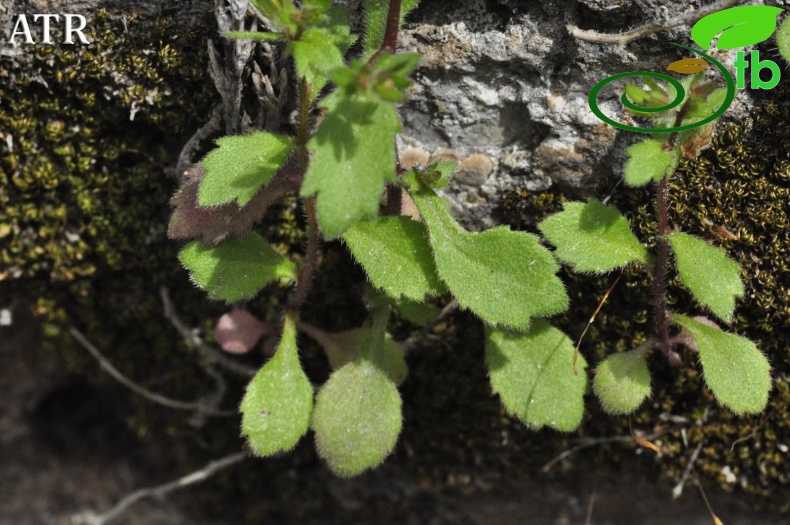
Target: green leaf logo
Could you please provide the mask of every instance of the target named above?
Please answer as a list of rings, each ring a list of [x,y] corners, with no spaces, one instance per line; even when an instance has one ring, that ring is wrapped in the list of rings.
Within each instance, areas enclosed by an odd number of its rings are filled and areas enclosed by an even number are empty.
[[[720,34],[717,44],[718,50],[725,50],[757,44],[769,38],[775,32],[778,14],[784,10],[776,7],[757,5],[748,5],[718,11],[699,20],[692,28],[691,36],[695,43],[705,50],[709,50],[714,38]]]

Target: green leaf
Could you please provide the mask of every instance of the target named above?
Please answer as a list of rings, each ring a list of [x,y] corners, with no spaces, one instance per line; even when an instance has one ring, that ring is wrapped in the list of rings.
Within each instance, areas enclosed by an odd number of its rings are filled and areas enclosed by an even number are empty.
[[[695,43],[705,50],[709,50],[714,38],[721,33],[717,41],[716,47],[720,50],[725,50],[758,44],[769,38],[775,32],[777,21],[777,16],[784,10],[776,7],[757,5],[747,5],[721,10],[713,13],[702,18],[692,27],[691,36]]]
[[[371,345],[378,344],[375,339],[379,338],[370,327],[362,327],[335,333],[326,332],[306,324],[300,328],[322,346],[326,354],[332,370],[338,370],[348,363],[363,355],[368,355]],[[390,378],[396,385],[400,385],[407,377],[408,371],[403,348],[393,340],[390,334],[384,334],[383,351],[375,356],[374,361]]]
[[[568,298],[561,280],[555,275],[559,268],[551,253],[541,245],[536,235],[513,231],[506,227],[498,227],[478,233],[465,231],[452,218],[447,203],[430,188],[417,180],[412,171],[402,177],[427,227],[438,273],[461,306],[469,309],[487,322],[521,330],[528,330],[532,317],[552,315],[566,309]]]
[[[576,272],[587,272],[604,273],[623,266],[636,260],[647,266],[651,264],[650,255],[631,231],[627,221],[616,208],[592,199],[586,203],[576,202],[568,202],[564,204],[564,210],[549,217],[540,223],[538,227],[544,235],[556,248],[555,255],[564,262],[573,264]]]
[[[288,20],[295,11],[294,5],[292,4],[291,0],[251,0],[251,3],[264,15],[269,19],[269,22],[278,27],[284,20]]]
[[[179,254],[179,260],[190,272],[190,276],[193,282],[208,292],[212,298],[224,300],[230,303],[254,297],[264,286],[278,279],[296,280],[296,268],[293,263],[276,252],[271,247],[261,236],[253,232],[239,238],[231,238],[213,246],[207,246],[198,240],[188,243]]]
[[[325,459],[334,473],[344,477],[354,476],[381,463],[393,450],[402,426],[401,400],[395,384],[381,369],[367,359],[359,359],[347,364],[333,373],[317,395],[315,408],[313,412],[312,427],[315,432],[316,447],[320,456]]]
[[[624,179],[627,185],[634,187],[642,186],[652,181],[659,182],[664,176],[673,164],[675,157],[672,152],[668,152],[663,149],[663,143],[653,139],[648,139],[629,147],[626,151],[629,158],[625,166]]]
[[[381,217],[374,221],[359,221],[342,236],[355,258],[364,268],[372,284],[394,298],[406,297],[418,301],[424,300],[426,296],[435,296],[447,291],[437,275],[425,226],[407,217]]]
[[[327,28],[336,38],[335,42],[342,54],[346,53],[351,45],[357,41],[358,37],[351,33],[349,11],[347,7],[342,5],[333,5],[328,8],[325,13],[327,16]]]
[[[305,77],[311,86],[311,97],[315,99],[328,80],[328,71],[344,66],[344,62],[342,52],[335,43],[338,37],[324,29],[311,28],[306,30],[299,39],[289,42],[289,49],[294,57],[298,77]]]
[[[578,357],[579,375],[575,374],[573,368],[574,346],[567,336],[544,320],[536,320],[528,333],[518,333],[492,329],[487,330],[485,355],[493,390],[499,395],[506,410],[520,419],[527,425],[534,428],[548,426],[561,431],[572,431],[580,424],[584,410],[583,397],[587,387],[586,362],[583,356]]]
[[[701,120],[708,117],[721,107],[726,98],[727,92],[727,88],[717,88],[704,97],[697,96],[693,96],[683,120],[683,124],[691,123],[697,120]]]
[[[740,277],[740,268],[737,262],[729,258],[723,249],[709,245],[705,241],[681,232],[674,232],[669,235],[668,239],[676,256],[678,270],[682,280],[699,302],[707,307],[720,318],[729,323],[732,319],[736,298],[744,295],[744,287]]]
[[[606,412],[616,415],[623,415],[633,413],[651,393],[650,376],[646,361],[646,355],[647,347],[621,353],[610,355],[597,368],[593,384],[594,391]]]
[[[258,32],[237,31],[233,32],[226,32],[222,35],[227,38],[246,39],[256,40],[273,41],[285,38],[284,33],[266,32]]]
[[[257,373],[247,387],[240,409],[242,414],[242,434],[248,438],[250,446],[254,453],[260,456],[267,456],[292,449],[300,439],[308,430],[313,406],[313,387],[301,367],[298,355],[294,322],[290,317],[286,317],[280,342],[275,355]]]
[[[790,18],[785,18],[775,36],[779,52],[786,61],[790,62]]]
[[[366,31],[364,47],[364,55],[372,54],[380,48],[384,40],[388,10],[389,10],[389,0],[364,0],[364,5],[366,25]],[[413,9],[417,6],[420,0],[403,0],[401,6],[401,13],[400,22]]]
[[[685,329],[695,341],[697,345],[706,383],[720,403],[737,414],[748,413],[759,413],[766,407],[772,384],[769,362],[752,341],[733,334],[721,331],[695,320],[679,314],[671,314],[671,321]]]
[[[241,206],[247,204],[260,188],[268,184],[279,169],[283,167],[294,146],[293,140],[287,137],[266,132],[257,131],[248,135],[223,137],[217,141],[218,147],[206,156],[201,163],[206,173],[200,185],[198,196],[198,205],[206,207],[216,206],[235,201]]]
[[[441,310],[432,304],[408,300],[402,300],[397,303],[397,308],[401,315],[409,321],[418,325],[424,326],[440,315]]]
[[[302,196],[317,194],[317,213],[322,232],[327,239],[333,239],[341,235],[361,218],[375,216],[378,211],[380,198],[386,182],[395,182],[395,137],[400,128],[400,123],[393,103],[382,101],[373,94],[361,91],[350,95],[337,91],[327,97],[322,105],[328,108],[329,112],[308,144],[313,154],[301,191]]]

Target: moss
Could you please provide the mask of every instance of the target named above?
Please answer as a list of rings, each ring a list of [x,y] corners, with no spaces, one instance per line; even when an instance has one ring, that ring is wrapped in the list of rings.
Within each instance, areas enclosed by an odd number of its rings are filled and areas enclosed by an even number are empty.
[[[126,25],[102,11],[96,17],[91,48],[40,48],[30,64],[1,72],[0,101],[0,279],[6,290],[26,288],[26,293],[37,298],[37,312],[49,320],[46,330],[72,368],[109,381],[62,331],[72,323],[89,335],[122,371],[143,385],[178,399],[193,400],[214,385],[161,313],[157,288],[167,285],[187,324],[210,329],[210,320],[226,309],[190,286],[175,257],[177,246],[164,238],[173,183],[164,170],[216,100],[205,72],[205,33],[195,28],[180,28],[166,13],[152,20],[126,13]],[[619,444],[592,449],[578,465],[606,464],[608,469],[636,461],[641,468],[660,467],[667,479],[676,479],[685,468],[690,451],[683,443],[706,442],[697,469],[732,490],[721,470],[728,465],[744,489],[764,496],[790,480],[783,447],[790,445],[788,358],[790,311],[787,223],[790,164],[783,150],[790,134],[787,84],[782,84],[759,106],[753,129],[734,125],[720,130],[711,149],[694,162],[685,163],[671,185],[672,224],[723,246],[741,263],[748,293],[738,307],[732,329],[755,340],[772,361],[776,385],[766,415],[738,419],[715,404],[689,354],[683,367],[672,369],[657,356],[650,363],[654,379],[652,400],[630,420],[635,429],[661,432],[662,457],[635,459],[632,446]],[[491,391],[484,366],[482,327],[469,314],[456,313],[435,329],[438,334],[409,355],[410,377],[403,386],[405,425],[397,454],[382,467],[388,472],[397,463],[429,486],[481,487],[498,476],[531,475],[569,445],[568,438],[549,431],[533,432],[506,415]],[[588,332],[581,349],[593,364],[611,352],[632,349],[652,333],[649,278],[637,269],[629,269]],[[304,319],[331,330],[349,329],[364,320],[364,275],[338,244],[325,246],[319,274],[303,311]],[[189,427],[189,414],[160,409],[137,398],[127,423],[142,437],[168,434],[211,457],[239,447],[237,420],[228,419],[198,432]],[[285,502],[297,502],[325,489],[317,481],[291,473],[322,472],[306,439],[291,456],[251,464],[239,477],[228,477],[228,494],[266,484]],[[592,278],[563,271],[573,309],[554,321],[575,340],[614,276]],[[501,215],[516,228],[534,231],[534,224],[559,208],[566,196],[557,191],[534,193],[518,189],[505,196]],[[625,211],[643,239],[650,239],[655,230],[649,192],[614,187],[617,181],[605,179],[598,190]],[[301,219],[293,200],[272,209],[263,230],[279,250],[297,254],[303,241]],[[590,397],[584,426],[570,438],[628,436],[629,420],[606,416]],[[300,338],[305,366],[317,382],[329,374],[325,358],[309,339]],[[253,310],[275,320],[288,291],[274,287],[251,304]],[[699,313],[673,275],[669,301],[679,310]],[[251,522],[272,512],[250,502],[244,508]],[[245,378],[230,378],[229,391],[241,393]],[[685,418],[686,423],[672,423],[668,415]],[[298,504],[289,515],[303,512]]]
[[[790,419],[785,408],[790,402],[788,382],[790,371],[790,275],[787,271],[790,247],[787,215],[790,210],[790,163],[785,152],[790,130],[789,84],[783,83],[759,102],[752,125],[722,125],[711,145],[698,159],[683,162],[670,184],[670,225],[723,247],[740,263],[747,294],[738,302],[731,330],[755,341],[771,362],[775,385],[765,414],[739,417],[720,407],[706,388],[694,355],[686,352],[683,365],[673,370],[658,354],[652,358],[653,396],[630,420],[634,428],[662,434],[656,440],[664,452],[657,462],[667,480],[677,480],[686,468],[691,448],[701,441],[705,442],[696,469],[728,490],[741,490],[765,497],[764,504],[787,505],[779,498],[772,498],[780,486],[790,485],[790,469],[785,459],[790,436]],[[652,333],[650,279],[640,268],[628,268],[587,334],[581,349],[592,363],[599,362],[607,354],[634,348]],[[651,246],[656,230],[650,190],[627,189],[611,176],[601,181],[596,193],[606,197],[628,216],[639,237]],[[616,276],[596,277],[572,275],[564,271],[571,298],[571,310],[555,321],[573,337],[578,337],[600,298]],[[502,214],[514,225],[531,230],[535,222],[556,209],[565,196],[556,191],[535,194],[516,189],[505,198]],[[592,398],[580,435],[628,435],[628,421],[604,415]],[[675,272],[669,274],[668,304],[675,311],[697,315],[705,313],[682,286]],[[600,450],[598,460],[613,464],[612,449]],[[725,476],[725,466],[735,475],[735,482]],[[684,419],[672,425],[670,415]]]
[[[177,27],[173,18],[164,14],[152,22],[127,13],[126,24],[102,10],[97,13],[89,37],[95,42],[90,46],[39,46],[29,60],[14,62],[3,70],[5,79],[0,89],[0,127],[4,140],[0,142],[0,265],[0,279],[50,279],[54,282],[71,282],[103,270],[135,267],[155,269],[156,265],[139,246],[159,250],[163,236],[156,229],[166,222],[168,210],[164,204],[173,187],[163,171],[213,102],[213,89],[205,75],[205,37],[197,31]]]

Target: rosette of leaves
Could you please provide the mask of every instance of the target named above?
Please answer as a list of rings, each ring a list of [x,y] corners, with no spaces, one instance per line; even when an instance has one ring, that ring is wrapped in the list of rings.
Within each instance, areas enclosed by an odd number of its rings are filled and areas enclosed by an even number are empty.
[[[615,208],[594,200],[565,203],[564,210],[549,217],[539,224],[539,229],[555,248],[554,255],[578,272],[604,274],[631,264],[641,265],[659,283],[653,287],[658,335],[633,350],[609,356],[596,368],[593,389],[605,410],[613,414],[633,413],[651,393],[647,356],[654,349],[661,349],[667,357],[677,355],[672,348],[682,343],[698,354],[706,383],[720,403],[737,413],[757,413],[765,408],[771,387],[771,379],[768,361],[752,342],[742,337],[721,331],[716,324],[704,318],[691,318],[678,314],[660,314],[667,311],[664,299],[666,265],[674,260],[681,279],[699,305],[726,323],[732,320],[736,299],[744,294],[739,265],[725,251],[689,234],[670,230],[667,223],[665,185],[681,158],[697,155],[710,139],[712,130],[709,125],[644,140],[629,148],[623,180],[630,186],[656,185],[657,191],[656,204],[659,228],[656,253],[649,253],[632,231],[626,218]],[[643,115],[655,120],[657,129],[699,122],[717,110],[723,98],[723,90],[703,82],[700,74],[694,74],[683,81],[686,93],[683,103],[674,111]],[[630,86],[627,93],[636,99],[661,104],[675,93],[662,93],[654,82],[642,87]],[[666,337],[669,322],[679,327],[681,332],[670,338]]]

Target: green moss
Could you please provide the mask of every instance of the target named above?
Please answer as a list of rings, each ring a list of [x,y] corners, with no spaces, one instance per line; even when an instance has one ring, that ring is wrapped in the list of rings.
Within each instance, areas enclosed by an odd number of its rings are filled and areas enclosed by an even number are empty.
[[[0,129],[5,140],[0,141],[0,199],[0,279],[50,279],[55,282],[71,282],[103,270],[134,267],[155,269],[157,264],[141,246],[156,252],[164,239],[160,232],[168,217],[166,202],[173,185],[163,171],[214,101],[214,91],[205,72],[205,36],[195,31],[176,27],[173,18],[163,14],[153,22],[126,12],[126,24],[102,10],[97,13],[89,37],[95,41],[91,46],[37,47],[31,59],[12,63],[3,70],[4,81],[0,87]]]
[[[787,379],[790,371],[790,274],[787,270],[790,259],[788,220],[790,189],[790,167],[785,150],[790,132],[790,107],[787,103],[790,88],[785,82],[758,103],[752,128],[745,124],[721,126],[711,145],[698,159],[683,162],[671,182],[669,192],[671,226],[703,238],[726,249],[740,264],[747,292],[737,306],[731,330],[755,341],[771,362],[775,385],[765,414],[739,418],[717,404],[705,386],[694,355],[686,351],[680,368],[670,368],[659,354],[652,356],[653,394],[649,403],[630,419],[634,428],[649,432],[661,431],[662,455],[657,463],[668,481],[679,479],[686,467],[691,450],[703,439],[705,443],[696,468],[727,490],[744,490],[781,506],[786,503],[770,497],[790,482],[790,468],[785,458],[790,436],[790,421],[786,409],[790,401]],[[594,364],[611,352],[632,349],[653,333],[650,280],[642,269],[629,268],[593,323],[582,344],[582,351]],[[571,298],[571,310],[555,321],[573,337],[578,337],[603,294],[615,279],[615,275],[598,278],[563,273]],[[602,180],[596,191],[601,196],[611,195],[611,202],[627,215],[640,238],[652,246],[656,228],[650,190],[628,189],[612,177]],[[535,194],[515,189],[504,201],[503,214],[512,224],[527,229],[534,228],[534,221],[557,209],[564,197],[559,191]],[[628,421],[604,415],[591,398],[586,420],[579,434],[599,436],[628,435]],[[692,301],[673,270],[669,275],[668,305],[676,311],[697,315],[706,313]],[[612,449],[601,449],[596,458],[612,467]],[[728,466],[738,479],[733,485],[722,472]],[[669,415],[684,417],[687,423],[666,423]]]

